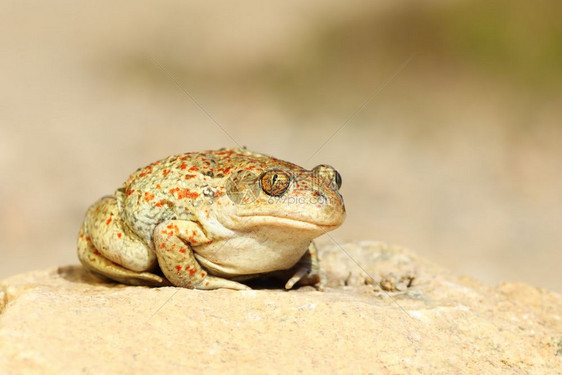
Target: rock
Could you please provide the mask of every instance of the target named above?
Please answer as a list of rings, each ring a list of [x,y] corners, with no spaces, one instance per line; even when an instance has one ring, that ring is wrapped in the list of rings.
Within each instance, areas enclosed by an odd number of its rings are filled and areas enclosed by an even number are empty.
[[[359,242],[320,248],[321,263],[327,279],[324,292],[305,287],[290,291],[269,288],[247,291],[200,291],[172,287],[154,288],[124,286],[108,282],[88,273],[81,266],[70,266],[18,275],[0,282],[0,373],[94,374],[103,373],[147,373],[222,372],[259,373],[330,372],[393,374],[448,374],[455,373],[562,374],[562,295],[521,284],[506,283],[493,288],[470,278],[453,275],[404,249],[383,244]]]

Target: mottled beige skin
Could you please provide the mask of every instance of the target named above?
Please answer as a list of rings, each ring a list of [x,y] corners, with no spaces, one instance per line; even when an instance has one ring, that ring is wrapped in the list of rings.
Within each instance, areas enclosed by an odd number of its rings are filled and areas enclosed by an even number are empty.
[[[312,239],[340,226],[346,216],[343,200],[338,190],[341,179],[333,168],[323,165],[308,171],[296,165],[244,149],[223,149],[216,151],[209,151],[172,156],[136,171],[113,196],[103,198],[91,206],[87,212],[78,240],[78,257],[86,268],[115,280],[132,285],[173,285],[190,288],[207,289],[225,288],[244,289],[249,288],[238,281],[271,274],[285,275],[289,272],[286,288],[290,289],[295,284],[316,284],[319,280],[317,258]],[[290,176],[289,186],[281,185],[282,194],[271,196],[267,181],[279,182],[278,176]],[[159,267],[165,277],[159,276]]]

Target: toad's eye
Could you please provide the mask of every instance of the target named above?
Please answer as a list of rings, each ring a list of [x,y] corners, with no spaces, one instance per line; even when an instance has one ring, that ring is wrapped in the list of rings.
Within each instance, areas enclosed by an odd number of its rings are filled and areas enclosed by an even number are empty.
[[[339,190],[341,188],[342,184],[342,178],[340,174],[337,170],[334,170],[335,174],[335,182],[338,189]]]
[[[261,186],[264,192],[269,195],[274,196],[280,196],[284,194],[290,186],[291,180],[291,175],[284,171],[280,170],[271,170],[265,172],[260,179]]]
[[[339,172],[332,167],[328,165],[317,165],[312,171],[315,175],[317,180],[318,186],[322,188],[330,188],[339,190],[342,185],[342,178]]]

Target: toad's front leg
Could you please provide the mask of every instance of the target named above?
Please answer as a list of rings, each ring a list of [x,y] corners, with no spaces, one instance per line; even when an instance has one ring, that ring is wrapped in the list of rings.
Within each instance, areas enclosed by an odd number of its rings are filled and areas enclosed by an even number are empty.
[[[157,256],[159,265],[166,278],[174,285],[182,287],[198,289],[211,289],[226,288],[239,290],[250,289],[248,286],[231,280],[209,275],[207,271],[198,263],[193,253],[192,247],[210,242],[210,240],[202,230],[199,225],[191,221],[175,220],[170,220],[157,225],[153,234],[154,246],[154,250]]]
[[[311,242],[306,252],[296,265],[290,270],[293,274],[291,278],[285,283],[285,289],[291,289],[295,284],[304,285],[311,285],[316,286],[319,290],[323,290],[325,282],[321,275],[320,270],[318,256],[318,251],[313,241]]]

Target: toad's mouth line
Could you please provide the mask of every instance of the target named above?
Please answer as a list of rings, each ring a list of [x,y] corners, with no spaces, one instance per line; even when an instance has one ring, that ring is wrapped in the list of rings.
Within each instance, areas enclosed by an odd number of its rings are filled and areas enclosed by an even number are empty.
[[[342,223],[332,224],[326,224],[318,223],[302,220],[279,216],[271,215],[241,215],[240,218],[243,218],[248,221],[248,223],[263,225],[286,227],[292,227],[302,229],[314,230],[318,231],[327,232],[339,227]]]

